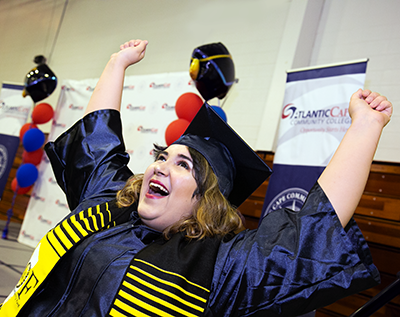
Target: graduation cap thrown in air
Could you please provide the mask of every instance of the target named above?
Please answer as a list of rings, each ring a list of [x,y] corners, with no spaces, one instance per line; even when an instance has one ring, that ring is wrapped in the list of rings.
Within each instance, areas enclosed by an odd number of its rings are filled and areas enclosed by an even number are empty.
[[[218,178],[219,186],[221,191],[231,204],[237,207],[241,205],[270,175],[272,171],[264,162],[234,130],[206,103],[201,108],[184,133],[174,144],[178,144],[185,145],[196,150],[204,156]]]

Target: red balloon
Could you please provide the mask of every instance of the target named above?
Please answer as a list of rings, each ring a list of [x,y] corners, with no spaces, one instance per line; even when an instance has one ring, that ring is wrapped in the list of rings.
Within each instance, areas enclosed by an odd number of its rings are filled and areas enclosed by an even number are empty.
[[[171,145],[174,142],[184,133],[188,126],[189,126],[190,122],[184,119],[177,119],[169,124],[165,132],[165,138],[167,146]]]
[[[175,110],[178,117],[178,118],[187,120],[187,121],[191,122],[203,104],[203,99],[202,101],[201,97],[194,93],[185,93],[180,96],[176,102],[175,106]]]
[[[33,186],[32,184],[31,186],[25,187],[19,187],[18,190],[17,194],[26,194]],[[15,192],[16,192],[17,184],[17,180],[15,177],[12,181],[11,185],[11,189]]]
[[[20,140],[23,140],[23,136],[25,135],[26,131],[28,131],[30,129],[37,128],[37,125],[33,123],[27,123],[23,125],[20,130],[19,136]]]
[[[46,123],[52,119],[54,114],[54,110],[53,110],[52,106],[47,103],[41,103],[37,105],[33,108],[32,115],[32,122],[36,123],[37,124],[42,124]]]
[[[25,163],[30,163],[34,165],[39,165],[40,163],[44,152],[42,148],[38,148],[40,149],[30,152],[26,152],[28,151],[24,150],[22,156],[24,164]]]

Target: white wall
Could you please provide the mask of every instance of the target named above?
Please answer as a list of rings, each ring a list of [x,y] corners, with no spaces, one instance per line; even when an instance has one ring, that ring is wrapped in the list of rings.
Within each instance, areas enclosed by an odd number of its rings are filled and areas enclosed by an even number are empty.
[[[186,71],[189,67],[191,52],[199,45],[220,41],[226,45],[233,57],[239,82],[232,90],[224,106],[229,122],[252,146],[256,148],[258,134],[264,113],[272,113],[268,123],[275,132],[280,106],[279,97],[271,98],[276,86],[284,86],[284,80],[278,79],[272,86],[272,79],[276,79],[276,67],[282,54],[281,46],[293,37],[294,49],[300,53],[302,44],[311,47],[309,58],[289,60],[287,69],[340,62],[368,57],[370,61],[367,73],[367,88],[380,91],[397,104],[395,117],[386,129],[376,157],[383,161],[400,161],[400,142],[394,143],[393,135],[400,133],[400,120],[399,97],[395,94],[400,73],[398,57],[400,53],[399,24],[396,14],[400,9],[400,1],[394,0],[237,0],[145,0],[69,0],[55,46],[52,50],[57,30],[66,2],[62,0],[0,0],[0,81],[22,83],[24,76],[35,64],[31,61],[35,55],[42,54],[50,58],[49,65],[61,81],[67,79],[98,78],[111,53],[118,49],[119,44],[131,38],[144,38],[150,42],[145,60],[128,70],[128,75]],[[298,33],[289,31],[299,27],[300,22],[294,23],[288,17],[295,6],[320,6],[323,2],[322,15],[315,14],[316,28],[310,44],[303,40],[307,30]],[[274,133],[267,132],[265,146],[256,149],[273,150]],[[56,106],[59,88],[47,101]],[[307,18],[298,20],[304,23],[309,19],[308,11],[298,12]]]

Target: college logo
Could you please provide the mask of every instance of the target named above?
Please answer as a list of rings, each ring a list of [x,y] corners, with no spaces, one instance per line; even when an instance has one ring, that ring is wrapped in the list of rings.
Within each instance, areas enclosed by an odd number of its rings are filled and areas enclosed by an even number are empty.
[[[45,198],[38,195],[34,192],[31,194],[31,198],[35,199],[33,200],[38,200],[44,202],[45,200]]]
[[[71,87],[68,87],[64,85],[64,86],[61,87],[62,90],[67,91],[75,91],[75,89]]]
[[[6,169],[8,161],[8,155],[7,148],[3,145],[0,144],[0,179],[1,179]]]
[[[126,107],[127,110],[134,111],[145,111],[146,109],[146,107],[144,106],[133,106],[132,104],[128,104]]]
[[[43,218],[43,216],[41,215],[39,215],[38,220],[43,223],[45,223],[49,225],[53,224],[52,223],[52,221],[48,219]]]
[[[162,104],[161,108],[168,111],[171,110],[175,110],[175,106],[171,106],[166,103],[165,103],[163,104]]]
[[[290,116],[293,117],[293,115],[296,111],[296,107],[291,103],[289,103],[283,108],[282,113],[282,119],[285,119]]]
[[[286,208],[290,209],[294,211],[299,211],[303,205],[305,201],[308,194],[306,190],[297,187],[293,187],[285,190],[281,192],[273,198],[267,207],[265,211],[265,215],[271,212],[279,209]]]
[[[82,110],[85,108],[82,106],[75,106],[72,104],[70,104],[69,107],[69,109],[74,110]]]
[[[154,134],[158,132],[158,129],[156,128],[144,128],[143,126],[139,126],[137,129],[137,131],[139,131],[141,133],[154,133]]]
[[[56,120],[53,120],[52,125],[56,127],[60,127],[65,128],[66,126],[66,124],[61,122],[57,122]]]
[[[21,235],[25,238],[27,238],[31,240],[35,240],[35,237],[32,235],[27,233],[23,230],[21,233]]]
[[[13,114],[18,114],[24,113],[22,114],[27,114],[30,112],[31,106],[12,106],[8,105],[2,100],[0,100],[0,108],[3,112],[7,112]]]
[[[48,182],[54,185],[58,184],[57,183],[57,182],[54,178],[50,177],[48,180]]]
[[[170,83],[157,84],[153,82],[151,83],[150,83],[149,87],[155,89],[166,88],[170,88],[171,83],[170,85]]]
[[[68,205],[65,203],[64,203],[57,199],[55,202],[56,205],[60,207],[69,209]]]
[[[281,116],[282,120],[289,119],[291,125],[299,125],[322,124],[350,124],[351,120],[348,112],[348,108],[342,108],[338,106],[333,106],[326,109],[310,110],[300,110],[292,103],[288,103],[283,107]]]

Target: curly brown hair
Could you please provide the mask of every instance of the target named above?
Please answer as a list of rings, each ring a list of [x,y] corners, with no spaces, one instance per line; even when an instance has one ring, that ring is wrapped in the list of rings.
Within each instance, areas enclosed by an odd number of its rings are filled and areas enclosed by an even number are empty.
[[[170,238],[176,233],[181,232],[185,232],[187,238],[194,239],[201,239],[206,237],[219,236],[225,236],[234,232],[240,231],[243,227],[241,217],[239,213],[222,194],[219,188],[217,177],[206,159],[198,152],[192,148],[188,148],[193,161],[193,173],[197,186],[193,196],[197,198],[197,202],[194,208],[191,215],[178,221],[170,226],[164,229],[163,234],[166,239]],[[123,189],[117,193],[117,201],[120,206],[125,207],[129,206],[138,201],[143,179],[143,174],[138,174],[128,179]],[[160,152],[164,151],[167,148],[154,145],[155,158],[157,158]]]

